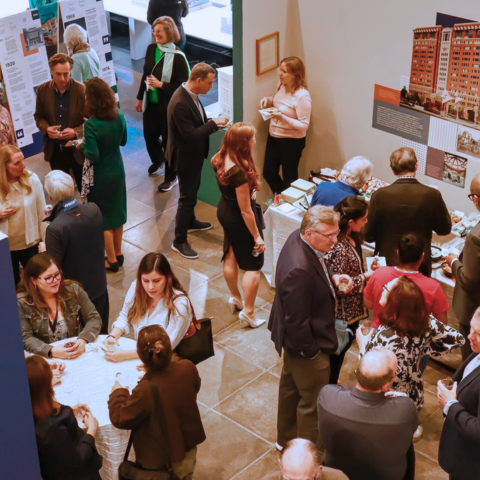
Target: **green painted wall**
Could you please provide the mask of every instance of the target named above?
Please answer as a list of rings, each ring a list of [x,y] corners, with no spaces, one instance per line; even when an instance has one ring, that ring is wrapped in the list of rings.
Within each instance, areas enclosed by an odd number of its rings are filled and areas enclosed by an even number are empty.
[[[242,86],[243,68],[243,44],[242,46],[243,33],[242,0],[232,0],[233,10],[233,53],[234,75],[234,121],[239,122],[243,120],[243,90]],[[222,130],[213,134],[210,138],[210,149],[208,158],[204,164],[200,188],[198,194],[198,199],[212,205],[217,206],[221,195],[216,180],[213,170],[210,164],[210,160],[220,147],[225,133]]]

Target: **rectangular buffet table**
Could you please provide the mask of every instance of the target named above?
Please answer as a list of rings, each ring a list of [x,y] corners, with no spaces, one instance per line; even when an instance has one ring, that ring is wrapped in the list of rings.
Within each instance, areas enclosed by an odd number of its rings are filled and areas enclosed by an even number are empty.
[[[264,215],[266,227],[264,233],[266,249],[264,256],[264,266],[262,270],[267,280],[272,287],[275,287],[275,277],[276,267],[279,255],[287,239],[291,233],[300,227],[303,216],[305,212],[296,207],[288,203],[284,203],[278,207],[270,206]],[[454,281],[444,275],[440,267],[440,263],[433,264],[432,278],[440,282],[449,304],[452,305],[454,287],[455,285]],[[464,240],[452,234],[444,237],[436,236],[434,233],[433,241],[437,244],[444,246],[454,246],[459,250],[463,249]],[[448,366],[456,369],[461,365],[461,359],[460,348],[450,353],[444,355],[438,360]],[[448,313],[449,324],[458,330],[458,321],[451,308]],[[365,258],[373,255],[374,251],[374,246],[369,244],[364,244],[362,248],[363,252]]]

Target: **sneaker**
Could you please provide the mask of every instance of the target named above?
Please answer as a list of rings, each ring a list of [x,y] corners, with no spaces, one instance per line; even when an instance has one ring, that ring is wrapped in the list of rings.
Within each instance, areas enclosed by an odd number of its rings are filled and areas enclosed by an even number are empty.
[[[418,441],[422,438],[423,434],[423,427],[419,425],[416,430],[414,434],[412,442],[414,443]]]
[[[195,259],[198,258],[198,254],[193,250],[188,242],[186,242],[178,245],[172,244],[172,250],[178,253],[185,258],[191,259]]]
[[[171,190],[172,188],[178,184],[178,178],[175,178],[172,182],[165,181],[158,186],[158,191],[162,192],[166,192]]]
[[[282,451],[284,447],[283,447],[278,444],[278,442],[275,443],[275,448],[280,452]]]
[[[194,224],[188,228],[188,232],[209,230],[213,228],[212,224],[208,222],[203,222],[196,220],[195,220]]]
[[[161,166],[160,163],[156,162],[154,162],[148,169],[148,174],[150,175],[156,172],[160,167]]]

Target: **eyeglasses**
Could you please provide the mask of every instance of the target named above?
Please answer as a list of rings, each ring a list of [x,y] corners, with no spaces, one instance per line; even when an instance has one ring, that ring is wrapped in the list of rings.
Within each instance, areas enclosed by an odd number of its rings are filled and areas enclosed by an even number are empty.
[[[477,197],[478,198],[479,196],[475,194],[472,193],[467,196],[469,199],[469,201],[470,199],[473,203],[474,199],[473,197]]]
[[[390,291],[387,286],[387,284],[386,284],[384,285],[383,286],[383,290],[385,290],[388,294]]]
[[[62,277],[62,272],[60,269],[58,272],[53,275],[52,275],[45,277],[38,277],[36,278],[43,280],[48,286]]]
[[[319,234],[330,240],[335,237],[337,237],[340,232],[340,230],[338,230],[332,234],[326,235],[314,229],[311,229],[311,231]]]

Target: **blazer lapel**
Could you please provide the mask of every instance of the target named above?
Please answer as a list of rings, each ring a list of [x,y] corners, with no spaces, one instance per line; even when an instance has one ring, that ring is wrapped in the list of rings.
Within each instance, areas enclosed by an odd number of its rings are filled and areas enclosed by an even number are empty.
[[[307,255],[311,258],[312,264],[319,274],[322,279],[325,283],[332,296],[332,297],[336,298],[335,297],[331,289],[330,284],[326,276],[326,273],[323,268],[321,264],[319,259],[316,254],[308,244],[301,239],[299,240],[303,243],[303,247],[307,253]]]
[[[51,87],[47,91],[46,99],[48,103],[47,104],[48,113],[49,117],[49,122],[52,127],[56,124],[55,103],[55,85],[53,81],[51,81]]]
[[[69,128],[73,128],[76,110],[77,99],[78,97],[78,92],[75,83],[73,79],[71,79],[70,82],[69,103],[68,126]]]
[[[202,122],[203,123],[205,123],[205,120],[201,117],[200,112],[198,108],[193,99],[189,93],[183,86],[179,87],[183,89],[183,94],[187,99],[187,100],[190,104],[194,112],[197,116]],[[203,112],[204,112],[203,106],[199,100],[200,104]]]
[[[480,375],[480,365],[471,372],[462,380],[463,373],[468,364],[478,355],[474,353],[467,359],[468,360],[465,364],[458,372],[459,374],[461,369],[461,375],[455,380],[458,382],[457,397],[458,398],[459,393]],[[457,375],[457,372],[454,377],[454,379]]]

